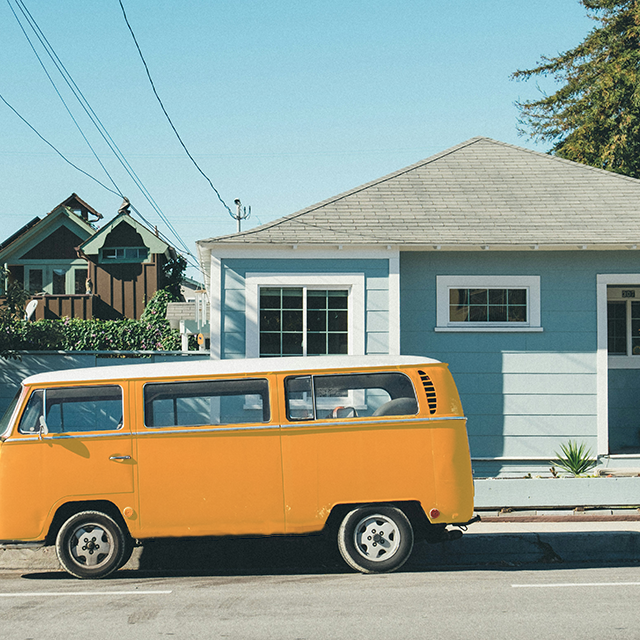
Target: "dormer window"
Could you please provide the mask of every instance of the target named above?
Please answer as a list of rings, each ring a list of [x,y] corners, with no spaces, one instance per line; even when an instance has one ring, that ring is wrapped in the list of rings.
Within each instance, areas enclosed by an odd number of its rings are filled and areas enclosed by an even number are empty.
[[[101,249],[101,257],[103,262],[137,262],[146,260],[150,250],[146,247],[109,247]]]

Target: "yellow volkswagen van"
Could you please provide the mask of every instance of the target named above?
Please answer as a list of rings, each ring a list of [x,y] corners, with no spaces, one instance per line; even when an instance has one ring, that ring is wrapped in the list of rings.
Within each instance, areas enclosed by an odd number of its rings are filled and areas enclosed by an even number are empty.
[[[473,521],[473,485],[466,426],[459,397],[447,366],[433,359],[399,356],[323,357],[209,361],[114,366],[40,374],[28,378],[0,423],[0,544],[6,547],[54,545],[63,569],[80,578],[103,578],[127,563],[134,546],[150,538],[326,533],[335,536],[344,561],[360,572],[385,572],[399,568],[410,555],[415,536],[439,542],[451,536],[446,524],[465,525]]]

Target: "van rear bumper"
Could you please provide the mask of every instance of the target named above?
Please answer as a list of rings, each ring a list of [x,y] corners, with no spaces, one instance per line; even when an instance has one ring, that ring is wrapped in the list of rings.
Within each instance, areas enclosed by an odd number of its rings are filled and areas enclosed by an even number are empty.
[[[453,523],[448,523],[452,526],[459,527],[466,527],[474,523],[481,521],[481,519],[480,515],[475,514],[471,519],[466,522],[458,523],[459,522]]]
[[[9,540],[0,540],[0,549],[36,549],[41,548],[45,546],[45,541],[31,541]]]

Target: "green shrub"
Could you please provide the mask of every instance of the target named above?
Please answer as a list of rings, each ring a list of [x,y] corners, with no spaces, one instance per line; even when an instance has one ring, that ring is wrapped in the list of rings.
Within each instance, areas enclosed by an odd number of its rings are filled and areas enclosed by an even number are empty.
[[[587,449],[585,444],[576,442],[569,440],[567,444],[564,444],[560,446],[561,453],[555,452],[557,458],[551,463],[575,477],[583,475],[597,465],[597,460],[592,457],[591,449]]]
[[[15,351],[134,351],[181,350],[181,340],[179,331],[172,329],[166,319],[167,305],[172,296],[166,291],[160,290],[148,303],[140,320],[127,319],[121,320],[80,319],[40,320],[32,322],[14,318],[0,318],[0,357],[16,357]]]

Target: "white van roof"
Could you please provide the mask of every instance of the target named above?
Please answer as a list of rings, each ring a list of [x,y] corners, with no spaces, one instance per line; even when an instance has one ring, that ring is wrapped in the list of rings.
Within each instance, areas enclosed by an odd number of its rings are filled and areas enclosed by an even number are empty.
[[[69,383],[126,379],[172,378],[186,376],[195,376],[241,374],[262,374],[274,372],[283,372],[312,371],[374,367],[426,366],[432,364],[439,364],[438,360],[424,357],[379,355],[357,356],[322,356],[266,358],[183,361],[171,361],[159,363],[108,366],[64,370],[37,374],[24,379],[23,384],[35,385],[62,382]]]

